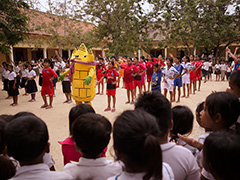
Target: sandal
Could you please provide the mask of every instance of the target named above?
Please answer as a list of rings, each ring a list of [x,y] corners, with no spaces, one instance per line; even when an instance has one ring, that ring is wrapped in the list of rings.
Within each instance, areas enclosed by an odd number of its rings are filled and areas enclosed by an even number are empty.
[[[103,111],[110,111],[112,109],[108,107]]]
[[[41,108],[45,108],[49,106],[47,105],[42,105]]]
[[[47,106],[46,109],[50,109],[54,107],[52,106]]]
[[[115,112],[117,110],[114,108],[112,108],[111,112]]]

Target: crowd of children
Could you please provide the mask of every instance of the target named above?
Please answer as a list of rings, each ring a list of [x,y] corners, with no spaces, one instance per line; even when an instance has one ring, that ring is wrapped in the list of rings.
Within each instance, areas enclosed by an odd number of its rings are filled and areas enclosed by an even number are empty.
[[[70,136],[63,141],[58,141],[62,146],[62,152],[65,166],[62,171],[55,171],[54,162],[51,157],[48,129],[44,121],[32,113],[26,112],[21,112],[14,115],[0,115],[0,180],[23,180],[35,179],[40,180],[52,179],[69,180],[85,179],[98,180],[165,180],[198,180],[202,179],[213,180],[226,180],[231,179],[236,180],[240,179],[240,168],[239,164],[240,158],[240,119],[240,70],[230,75],[229,88],[226,92],[215,92],[207,96],[204,102],[200,103],[196,109],[196,119],[200,126],[206,130],[197,140],[187,137],[192,132],[194,117],[192,111],[187,106],[176,106],[172,108],[169,100],[158,91],[142,93],[136,101],[134,110],[127,110],[123,112],[115,119],[113,126],[107,118],[99,114],[88,104],[80,104],[72,108],[69,113],[69,128]],[[113,140],[114,160],[106,160],[106,154],[107,149],[112,134]]]
[[[215,65],[212,64],[212,57],[204,58],[204,56],[195,55],[185,56],[183,58],[175,57],[171,53],[169,54],[170,58],[164,59],[160,54],[157,59],[148,54],[146,59],[144,56],[131,58],[126,56],[120,56],[118,60],[113,56],[109,58],[96,57],[97,64],[96,65],[97,89],[98,91],[96,95],[102,95],[104,91],[104,79],[106,79],[107,108],[105,110],[114,112],[116,109],[116,94],[117,90],[120,86],[120,80],[122,77],[123,84],[122,88],[126,89],[127,99],[126,103],[134,104],[137,97],[145,92],[156,91],[162,92],[166,98],[168,92],[170,95],[169,102],[180,102],[181,98],[188,98],[190,94],[195,94],[196,90],[200,91],[202,78],[204,78],[204,83],[208,80],[212,80],[213,71],[216,76],[216,81],[224,81],[225,79],[229,80],[230,75],[234,72],[240,70],[240,55],[237,55],[238,47],[233,54],[227,47],[227,51],[233,60],[232,62],[221,60],[217,60]],[[27,62],[20,69],[17,62],[14,67],[5,63],[2,64],[2,69],[4,89],[8,93],[7,98],[12,98],[14,102],[10,105],[15,107],[18,103],[19,87],[25,89],[24,95],[32,94],[29,102],[34,102],[38,89],[35,81],[36,75],[35,69],[38,69],[39,77],[39,86],[41,86],[41,93],[44,103],[41,107],[48,109],[53,107],[52,103],[55,92],[57,80],[57,76],[69,69],[70,65],[69,60],[63,60],[56,51],[56,58],[41,60],[34,64]],[[63,92],[66,97],[66,101],[63,103],[71,103],[71,83],[68,77],[65,77],[62,83]],[[47,102],[47,95],[50,99],[50,103]],[[112,108],[111,105],[111,97],[112,99]]]

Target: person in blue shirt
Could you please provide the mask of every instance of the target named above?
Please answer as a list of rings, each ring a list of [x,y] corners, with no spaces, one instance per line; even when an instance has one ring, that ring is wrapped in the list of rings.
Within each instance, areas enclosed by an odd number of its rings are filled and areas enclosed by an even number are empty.
[[[154,64],[153,68],[152,83],[152,92],[153,92],[157,91],[161,93],[161,85],[162,71],[161,72],[160,67],[158,63],[157,63],[155,64]]]
[[[174,67],[178,72],[179,74],[174,80],[173,96],[173,102],[175,101],[176,87],[177,85],[178,89],[178,98],[176,102],[178,102],[176,103],[180,102],[181,91],[180,89],[182,86],[182,72],[184,69],[183,65],[181,63],[181,59],[180,57],[176,57],[175,59],[175,63],[176,63]]]

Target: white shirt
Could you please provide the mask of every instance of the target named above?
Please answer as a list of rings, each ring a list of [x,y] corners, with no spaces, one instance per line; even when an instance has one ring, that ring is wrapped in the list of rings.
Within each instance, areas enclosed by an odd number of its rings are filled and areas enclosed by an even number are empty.
[[[15,77],[16,79],[16,73],[13,71],[9,73],[8,76],[8,80],[10,81],[14,80]]]
[[[31,165],[23,166],[18,169],[14,177],[9,180],[71,180],[73,179],[72,176],[63,172],[50,171],[48,166],[46,164],[40,163],[42,164]]]
[[[8,70],[4,71],[3,76],[5,79],[8,79],[8,76],[10,72],[11,71]]]
[[[19,75],[20,69],[17,65],[16,67],[15,65],[14,70],[16,73],[16,75]]]
[[[42,74],[42,72],[43,68],[41,64],[38,64],[37,66],[40,74]]]
[[[117,180],[115,179],[120,180],[142,180],[145,174],[145,172],[141,173],[129,173],[125,171],[123,171],[120,175],[108,178],[107,180]],[[174,180],[174,176],[173,172],[171,168],[167,163],[163,163],[162,170],[162,180]]]
[[[162,72],[164,75],[165,73],[165,78],[168,79],[171,77],[172,79],[175,75],[176,74],[179,72],[172,66],[168,69],[169,68],[164,68]]]
[[[203,65],[203,69],[207,71],[209,71],[210,63],[208,62],[204,62]]]
[[[28,69],[24,69],[21,71],[22,77],[27,77],[28,71]]]
[[[68,77],[68,75],[66,75],[63,80],[64,81],[70,81]],[[65,72],[70,69],[68,67],[67,69],[66,67]]]
[[[169,164],[173,171],[175,179],[178,180],[199,180],[200,178],[200,173],[198,165],[193,155],[192,156],[192,152],[185,148],[180,145],[176,145],[175,143],[168,142],[170,143],[161,144],[162,153],[163,161]]]
[[[217,69],[220,69],[220,64],[215,64],[215,68]]]
[[[81,157],[79,160],[79,162],[73,162],[66,164],[63,170],[63,172],[65,172],[73,176],[73,179],[78,179],[85,180],[89,179],[94,180],[104,180],[112,176],[119,175],[122,170],[122,169],[121,165],[117,162],[107,161],[105,157],[103,157],[95,159],[89,159]]]
[[[226,65],[224,64],[220,64],[220,66],[221,70],[226,71]]]
[[[36,77],[36,72],[33,70],[27,72],[27,77],[30,78]]]
[[[198,153],[198,149],[194,147],[189,145],[183,141],[179,138],[177,138],[177,140],[179,144],[180,145],[186,148],[191,151],[194,156]]]
[[[232,72],[232,67],[228,67],[227,65],[226,70],[228,72]]]

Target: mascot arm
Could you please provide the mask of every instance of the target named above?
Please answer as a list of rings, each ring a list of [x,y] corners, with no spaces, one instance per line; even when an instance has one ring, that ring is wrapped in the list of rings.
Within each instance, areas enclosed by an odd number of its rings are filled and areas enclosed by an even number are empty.
[[[91,68],[89,72],[89,75],[85,78],[84,79],[84,84],[89,85],[91,82],[92,78],[95,73],[95,72],[94,68]]]
[[[63,81],[63,79],[64,79],[67,74],[68,76],[69,70],[68,70],[66,71],[58,77],[58,81]]]

